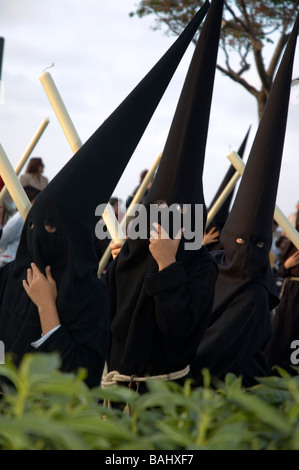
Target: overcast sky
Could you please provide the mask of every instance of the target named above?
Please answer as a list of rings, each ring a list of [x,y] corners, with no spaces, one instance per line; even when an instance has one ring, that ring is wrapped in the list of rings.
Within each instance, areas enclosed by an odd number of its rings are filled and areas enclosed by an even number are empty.
[[[48,117],[50,122],[31,156],[41,156],[45,163],[45,174],[50,180],[72,156],[72,151],[46,95],[39,78],[44,69],[54,63],[53,67],[49,70],[83,144],[161,57],[175,40],[174,36],[165,36],[163,31],[152,31],[154,18],[129,18],[129,12],[136,9],[137,0],[0,0],[0,34],[5,40],[2,74],[5,90],[5,101],[0,106],[0,142],[12,164],[16,165],[43,119]],[[206,203],[210,203],[229,165],[227,157],[230,148],[237,151],[250,125],[252,126],[244,160],[246,161],[258,125],[256,101],[238,85],[216,72],[204,171],[204,184]],[[166,92],[113,195],[125,199],[138,183],[140,171],[150,168],[157,156],[163,149],[185,76],[195,47],[191,44]],[[294,92],[291,97],[277,204],[287,215],[295,210],[295,204],[299,197],[299,92]],[[298,44],[292,78],[299,77],[299,46]]]

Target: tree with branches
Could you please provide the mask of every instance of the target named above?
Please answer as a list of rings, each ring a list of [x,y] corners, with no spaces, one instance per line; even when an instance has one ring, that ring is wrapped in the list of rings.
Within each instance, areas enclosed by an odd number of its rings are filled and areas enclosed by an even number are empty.
[[[277,67],[288,39],[299,9],[299,0],[225,0],[220,42],[220,47],[223,53],[218,55],[217,70],[240,85],[256,99],[259,119],[261,116],[269,94]],[[140,0],[136,10],[130,13],[130,17],[136,15],[142,18],[148,15],[155,16],[154,30],[159,29],[164,25],[168,34],[179,35],[198,9],[205,1],[201,0]],[[247,73],[254,67],[260,82],[260,89],[252,82],[252,74]]]

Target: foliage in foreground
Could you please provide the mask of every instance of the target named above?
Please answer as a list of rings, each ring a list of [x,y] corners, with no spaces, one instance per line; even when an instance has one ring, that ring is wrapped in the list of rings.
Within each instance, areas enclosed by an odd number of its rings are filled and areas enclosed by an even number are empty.
[[[205,385],[193,390],[189,381],[182,387],[175,384],[155,381],[149,384],[150,391],[142,396],[124,387],[116,387],[104,390],[99,388],[88,389],[84,381],[84,371],[74,374],[59,373],[59,358],[54,354],[27,354],[17,369],[10,361],[0,367],[0,380],[5,379],[6,385],[2,384],[3,394],[0,399],[0,449],[19,450],[52,450],[137,450],[141,449],[152,450],[248,450],[288,450],[299,449],[299,376],[291,377],[281,370],[281,377],[268,377],[260,380],[260,384],[249,389],[242,388],[240,379],[229,373],[224,383],[219,384],[217,390],[211,386],[208,372],[204,371]],[[131,414],[124,414],[119,409],[103,407],[102,402],[104,398],[130,405]]]

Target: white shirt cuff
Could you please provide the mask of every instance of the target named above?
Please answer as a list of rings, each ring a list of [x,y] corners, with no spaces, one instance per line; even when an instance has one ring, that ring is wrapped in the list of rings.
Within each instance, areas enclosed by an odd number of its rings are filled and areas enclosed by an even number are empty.
[[[31,346],[35,347],[33,348],[38,348],[40,346],[45,342],[47,338],[51,336],[61,325],[58,325],[52,329],[44,335],[39,339],[34,342],[31,343]]]

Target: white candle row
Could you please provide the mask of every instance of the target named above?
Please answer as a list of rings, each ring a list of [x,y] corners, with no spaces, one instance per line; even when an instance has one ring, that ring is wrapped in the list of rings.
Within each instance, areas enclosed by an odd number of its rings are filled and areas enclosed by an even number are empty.
[[[14,170],[17,176],[19,175],[32,152],[40,138],[42,134],[46,128],[49,122],[49,118],[44,118],[41,123],[29,144],[25,150],[22,156]],[[7,193],[7,188],[8,187],[4,186],[1,191],[0,194],[0,203],[2,202],[4,198]]]
[[[17,176],[3,148],[0,143],[0,170],[1,176],[23,220],[25,220],[29,211],[31,207],[31,204]]]

